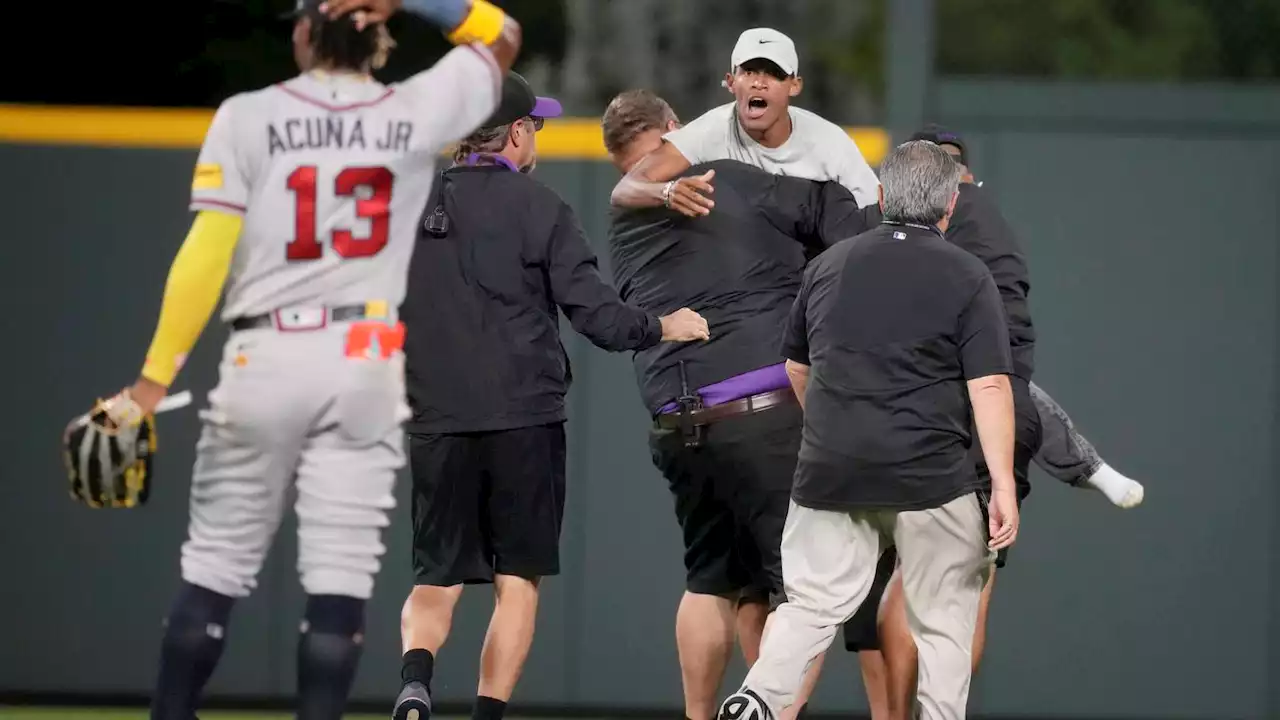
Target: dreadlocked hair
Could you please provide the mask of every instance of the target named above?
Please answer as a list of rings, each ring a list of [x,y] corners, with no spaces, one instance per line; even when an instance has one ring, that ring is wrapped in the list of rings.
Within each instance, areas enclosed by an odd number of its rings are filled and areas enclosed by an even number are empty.
[[[382,23],[368,25],[360,31],[349,16],[333,21],[321,16],[312,18],[310,38],[316,60],[334,68],[360,71],[381,69],[385,64],[391,50],[396,46],[386,27]]]
[[[507,137],[511,124],[478,129],[469,136],[460,141],[453,155],[454,163],[463,163],[472,153],[497,153],[502,151],[506,145]]]

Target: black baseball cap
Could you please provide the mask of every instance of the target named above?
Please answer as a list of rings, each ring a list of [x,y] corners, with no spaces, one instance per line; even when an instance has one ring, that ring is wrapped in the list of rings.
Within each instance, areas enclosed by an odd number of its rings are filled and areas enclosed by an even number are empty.
[[[959,159],[962,164],[968,165],[967,150],[961,137],[956,133],[936,124],[931,124],[913,134],[910,139],[911,141],[922,140],[932,142],[939,145],[952,145],[960,150]]]
[[[503,82],[502,93],[498,108],[494,112],[481,126],[487,128],[503,126],[525,117],[544,118],[556,118],[562,115],[561,103],[553,98],[536,96],[526,80],[516,72],[510,71]]]

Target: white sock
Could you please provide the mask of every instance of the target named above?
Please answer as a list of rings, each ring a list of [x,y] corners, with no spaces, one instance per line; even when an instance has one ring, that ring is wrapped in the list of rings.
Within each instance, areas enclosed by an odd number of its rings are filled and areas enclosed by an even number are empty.
[[[1144,500],[1144,488],[1140,483],[1123,475],[1104,462],[1101,467],[1090,477],[1086,480],[1087,484],[1102,492],[1113,504],[1125,509],[1129,509],[1138,505]]]

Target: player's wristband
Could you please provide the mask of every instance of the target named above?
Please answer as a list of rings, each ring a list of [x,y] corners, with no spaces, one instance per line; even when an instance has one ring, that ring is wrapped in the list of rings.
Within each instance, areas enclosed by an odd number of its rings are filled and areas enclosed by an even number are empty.
[[[502,34],[506,21],[506,15],[504,11],[486,0],[473,0],[470,11],[462,22],[447,36],[454,45],[460,45],[479,42],[485,45],[492,45]]]
[[[471,9],[471,0],[404,0],[402,9],[417,15],[443,28],[449,29],[458,27],[467,17]]]

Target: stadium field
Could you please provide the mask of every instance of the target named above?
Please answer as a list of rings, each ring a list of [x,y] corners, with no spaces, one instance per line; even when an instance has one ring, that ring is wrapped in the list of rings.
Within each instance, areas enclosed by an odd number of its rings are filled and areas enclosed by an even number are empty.
[[[147,711],[142,708],[131,709],[125,708],[96,709],[90,708],[41,708],[0,706],[0,720],[147,720]],[[208,711],[199,713],[200,720],[292,720],[292,713],[279,712]],[[388,720],[390,712],[379,714],[351,714],[345,716],[346,720]]]

